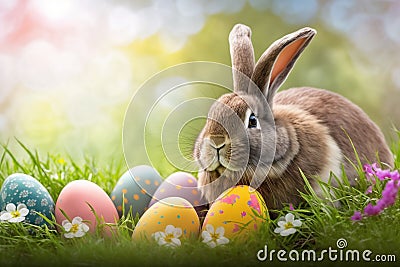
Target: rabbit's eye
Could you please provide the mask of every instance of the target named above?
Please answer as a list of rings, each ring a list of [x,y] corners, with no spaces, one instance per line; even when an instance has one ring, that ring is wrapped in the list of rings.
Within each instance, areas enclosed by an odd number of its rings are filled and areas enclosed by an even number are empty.
[[[258,122],[257,118],[254,114],[253,112],[249,117],[248,124],[248,128],[256,128],[258,124]]]

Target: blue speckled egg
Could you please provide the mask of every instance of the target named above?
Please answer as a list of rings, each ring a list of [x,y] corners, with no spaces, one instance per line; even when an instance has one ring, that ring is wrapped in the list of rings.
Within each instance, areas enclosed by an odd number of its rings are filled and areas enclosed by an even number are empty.
[[[133,216],[139,215],[140,216],[145,212],[156,190],[162,182],[162,179],[158,172],[152,167],[145,165],[141,165],[133,168],[124,173],[118,181],[110,196],[117,209],[120,216],[122,216],[122,211],[125,210],[125,217],[127,214],[131,208]]]
[[[40,226],[45,224],[45,220],[39,215],[36,212],[40,213],[50,219],[54,213],[54,202],[48,191],[46,189],[41,183],[34,178],[28,175],[19,173],[15,173],[6,178],[0,190],[0,210],[2,211],[6,210],[6,205],[12,202],[16,206],[19,204],[25,204],[29,211],[28,215],[25,218],[25,222]]]

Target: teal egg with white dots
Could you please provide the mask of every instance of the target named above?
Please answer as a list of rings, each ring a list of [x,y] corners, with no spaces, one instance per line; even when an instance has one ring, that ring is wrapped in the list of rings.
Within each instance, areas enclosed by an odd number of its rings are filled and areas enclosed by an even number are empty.
[[[140,217],[146,210],[155,192],[162,182],[163,180],[158,172],[150,166],[145,165],[141,165],[132,168],[124,173],[120,178],[110,195],[111,198],[120,216],[128,214],[131,209],[133,216],[139,215]]]
[[[7,218],[7,221],[11,222],[16,221],[10,218],[13,217],[20,217],[21,221],[40,226],[46,224],[46,221],[38,213],[50,219],[54,213],[54,209],[55,205],[53,200],[46,188],[36,179],[28,175],[19,173],[15,173],[6,178],[0,190],[0,209],[3,214],[8,213],[9,215],[5,216],[1,216],[1,218]],[[24,211],[20,213],[18,209],[23,207],[28,210],[26,215]]]

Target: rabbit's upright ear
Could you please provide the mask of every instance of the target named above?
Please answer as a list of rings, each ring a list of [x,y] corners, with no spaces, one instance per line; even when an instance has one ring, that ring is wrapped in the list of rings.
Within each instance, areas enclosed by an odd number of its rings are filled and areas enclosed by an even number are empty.
[[[287,35],[273,43],[262,55],[256,64],[253,74],[251,78],[254,82],[263,92],[268,102],[271,106],[273,98],[280,85],[284,82],[294,65],[294,64],[302,52],[309,43],[316,33],[316,30],[307,27]]]
[[[254,52],[251,40],[251,31],[249,27],[245,25],[241,24],[236,24],[231,31],[229,35],[230,52],[231,56],[233,77],[234,87],[234,91],[237,92],[241,91],[243,92],[247,92],[250,80],[253,73],[255,62],[254,56]]]

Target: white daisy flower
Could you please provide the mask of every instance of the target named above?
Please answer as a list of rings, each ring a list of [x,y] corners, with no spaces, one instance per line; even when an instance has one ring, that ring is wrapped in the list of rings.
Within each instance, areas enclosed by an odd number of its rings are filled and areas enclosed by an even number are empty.
[[[6,221],[14,223],[20,222],[24,221],[26,216],[28,215],[29,211],[26,206],[25,204],[19,204],[16,208],[15,204],[11,203],[8,203],[6,207],[6,211],[3,211],[0,217],[1,222],[2,221]]]
[[[295,233],[298,230],[294,227],[299,227],[303,224],[302,223],[299,219],[295,220],[294,218],[295,218],[293,214],[292,213],[288,213],[285,217],[281,217],[278,222],[278,226],[274,231],[275,233],[279,233],[282,236],[287,236]]]
[[[155,233],[152,235],[159,245],[163,245],[173,247],[180,246],[181,244],[180,238],[182,234],[182,229],[177,227],[176,229],[173,225],[167,225],[165,229],[165,232],[160,231]]]
[[[229,243],[229,239],[225,237],[224,236],[225,229],[222,226],[218,227],[214,232],[214,228],[211,224],[207,224],[205,228],[206,228],[206,230],[202,232],[202,234],[203,242],[213,248],[219,245],[223,245]]]
[[[66,232],[64,234],[65,237],[68,238],[82,237],[83,236],[89,231],[89,226],[82,222],[83,221],[81,217],[74,217],[71,223],[67,220],[62,221],[62,225]]]
[[[1,216],[8,211],[1,211],[0,214],[0,223],[3,222],[5,222],[5,220],[3,220]]]

